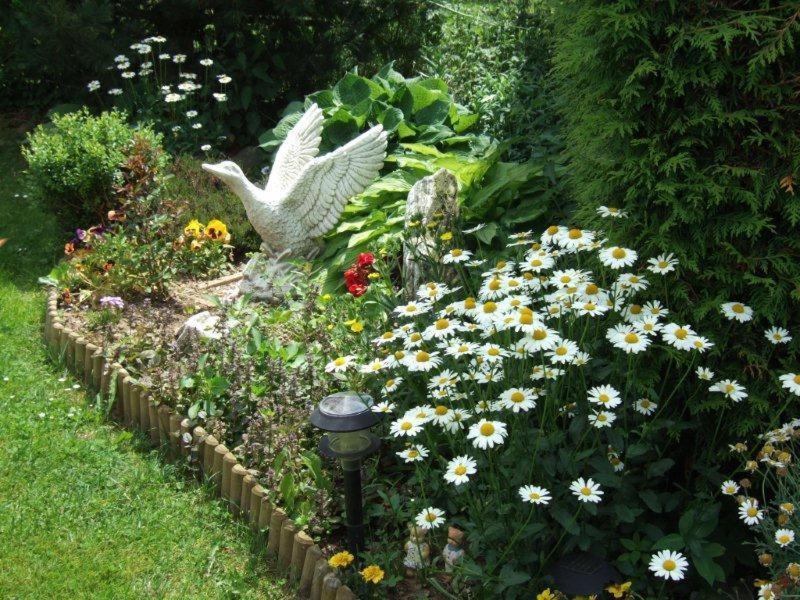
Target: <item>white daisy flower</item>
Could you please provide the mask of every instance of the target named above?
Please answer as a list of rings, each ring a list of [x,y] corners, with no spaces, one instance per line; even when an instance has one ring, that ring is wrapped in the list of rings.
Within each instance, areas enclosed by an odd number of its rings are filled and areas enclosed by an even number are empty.
[[[542,351],[552,350],[560,342],[560,337],[556,331],[543,325],[541,325],[533,330],[524,337],[521,342],[530,353],[538,353]]]
[[[402,377],[395,377],[386,380],[383,385],[381,391],[383,395],[394,392],[399,386],[402,383],[403,379]]]
[[[467,438],[473,440],[473,445],[478,448],[483,449],[492,448],[496,445],[500,445],[504,443],[504,439],[507,435],[506,426],[504,423],[497,421],[490,421],[482,418],[479,422],[471,426],[468,433]]]
[[[692,328],[688,325],[681,325],[674,323],[665,324],[661,332],[662,339],[667,343],[681,350],[693,350],[693,341],[696,334]]]
[[[611,309],[606,304],[599,304],[589,300],[586,302],[577,304],[573,306],[573,310],[582,316],[599,316]]]
[[[583,477],[571,482],[570,489],[575,496],[582,502],[598,503],[601,501],[601,497],[604,493],[601,489],[600,485],[596,483],[590,478],[585,481]]]
[[[659,322],[657,317],[648,315],[639,320],[633,322],[632,325],[637,331],[647,335],[654,335],[662,329],[663,325]]]
[[[782,383],[782,387],[788,389],[792,393],[796,395],[800,396],[800,374],[792,373],[787,373],[780,376],[779,379]]]
[[[441,358],[438,352],[430,352],[420,349],[408,354],[401,362],[410,372],[425,372],[437,367],[441,364]]]
[[[394,308],[394,312],[400,316],[407,317],[415,317],[430,311],[431,307],[430,303],[410,301],[408,304],[399,306]]]
[[[600,405],[605,409],[612,409],[618,406],[622,401],[620,397],[620,394],[616,389],[609,385],[603,385],[599,386],[596,386],[588,390],[588,399],[591,403]]]
[[[573,228],[563,232],[559,232],[559,235],[555,238],[555,242],[564,248],[571,250],[575,250],[589,245],[594,241],[595,233],[591,231]]]
[[[198,111],[194,110],[189,110],[185,112],[186,117],[189,118],[193,118],[197,116],[198,115]]]
[[[539,396],[529,388],[510,388],[500,395],[498,404],[501,408],[512,410],[514,413],[523,412],[533,409],[536,405],[535,399]]]
[[[746,322],[752,320],[753,316],[753,311],[750,307],[739,302],[729,302],[721,304],[720,308],[722,313],[729,320],[736,320],[740,322]]]
[[[649,258],[647,261],[649,265],[647,269],[656,274],[665,274],[675,270],[678,262],[672,253],[667,254],[662,254],[655,258]]]
[[[489,343],[482,346],[479,350],[478,355],[482,358],[485,363],[492,364],[501,362],[503,358],[508,356],[509,352],[497,344],[493,344]]]
[[[525,262],[521,264],[521,267],[534,273],[538,273],[551,268],[554,266],[555,262],[554,258],[548,254],[537,253],[526,255]]]
[[[408,350],[419,347],[421,346],[424,339],[422,333],[412,331],[408,332],[404,341],[404,347]]]
[[[570,363],[579,350],[578,344],[570,340],[562,339],[551,350],[546,353],[546,355],[553,363],[560,364],[565,364]]]
[[[220,84],[225,85],[231,82],[232,78],[230,76],[223,74],[221,74],[216,77]]]
[[[795,534],[793,530],[781,528],[775,531],[774,539],[779,546],[783,548],[787,546],[792,543],[795,539]]]
[[[227,101],[227,94],[223,93],[213,93],[212,95],[216,101],[220,102],[224,102]]]
[[[395,404],[386,401],[382,401],[375,404],[371,407],[371,411],[376,413],[380,413],[387,414],[393,412],[395,408]]]
[[[628,354],[632,353],[636,354],[645,351],[651,342],[650,338],[646,335],[639,332],[635,331],[633,327],[624,327],[621,329],[613,329],[608,332],[613,334],[609,339],[614,347],[624,350]]]
[[[636,251],[617,246],[605,248],[598,253],[599,260],[604,265],[614,269],[618,269],[633,265],[638,256]]]
[[[748,395],[744,387],[739,384],[736,380],[730,380],[726,379],[715,383],[709,387],[709,391],[722,393],[727,397],[737,403],[746,398]]]
[[[637,291],[643,291],[649,286],[649,282],[646,278],[634,273],[623,273],[617,278],[616,282],[620,289],[626,292]]]
[[[448,423],[451,419],[451,408],[441,404],[434,407],[431,420],[434,424],[439,425],[444,425]]]
[[[451,288],[445,284],[433,282],[428,282],[428,283],[421,285],[417,292],[417,297],[424,301],[432,303],[441,300],[446,295],[456,291],[460,288]]]
[[[598,411],[600,412],[591,413],[588,417],[589,423],[594,427],[599,429],[609,427],[616,419],[616,415],[607,411]]]
[[[126,79],[130,79],[135,77],[137,73],[129,71],[125,71],[121,73],[121,77]]]
[[[737,483],[732,480],[727,480],[722,483],[720,488],[723,495],[732,496],[736,495],[739,491],[740,487]]]
[[[172,57],[167,53],[162,53],[158,55],[158,59],[163,61],[164,60],[168,60]]]
[[[764,516],[763,511],[758,508],[758,500],[753,498],[748,498],[741,503],[739,507],[739,516],[746,524],[751,526],[759,524],[763,520]]]
[[[571,269],[554,271],[548,281],[554,287],[561,289],[575,286],[579,286],[586,282],[588,278],[588,272]]]
[[[397,332],[393,331],[388,331],[371,340],[372,342],[378,346],[382,346],[383,345],[397,340],[398,336]]]
[[[454,388],[459,380],[458,375],[450,369],[446,369],[431,377],[428,383],[428,388]]]
[[[764,332],[765,337],[773,344],[788,344],[792,339],[792,337],[787,329],[780,327],[771,327]]]
[[[699,351],[697,352],[703,353],[715,345],[711,342],[706,337],[702,336],[697,336],[692,340],[692,345],[693,349]]]
[[[379,358],[375,358],[370,362],[359,367],[359,372],[368,374],[375,373],[379,372],[385,368],[385,364],[383,360]]]
[[[325,371],[329,373],[334,372],[341,372],[346,371],[349,367],[353,366],[355,360],[355,356],[351,355],[348,355],[339,357],[329,362],[325,367]]]
[[[518,492],[523,501],[538,505],[545,505],[549,503],[552,498],[549,491],[545,488],[531,485],[526,485],[519,488]]]
[[[427,340],[434,339],[442,339],[456,335],[458,332],[463,331],[463,326],[456,320],[442,317],[438,319],[431,325],[424,330],[423,334],[423,338]]]
[[[208,58],[204,58],[199,61],[199,64],[205,67],[209,67],[209,66],[213,65],[214,61],[212,59]]]
[[[641,414],[647,416],[648,416],[656,411],[658,405],[647,398],[639,398],[634,404],[634,409]]]
[[[711,381],[716,373],[705,367],[699,366],[696,370],[696,374],[698,379],[706,381]]]
[[[446,481],[455,485],[459,485],[469,482],[469,476],[477,473],[477,461],[466,455],[453,458],[448,464],[444,477]]]
[[[452,356],[457,358],[460,357],[467,357],[473,355],[480,347],[478,344],[461,340],[454,340],[449,341],[444,351],[446,355]]]
[[[410,409],[405,413],[404,417],[408,417],[414,419],[418,421],[422,424],[426,423],[432,419],[434,415],[434,411],[430,407],[426,406],[417,406]]]
[[[645,315],[651,316],[656,318],[660,318],[665,316],[669,314],[669,310],[661,304],[661,302],[657,300],[653,300],[648,302],[643,305],[642,309]]]
[[[574,356],[571,364],[577,366],[583,366],[587,364],[591,360],[591,356],[586,352],[579,351]]]
[[[464,428],[464,422],[468,420],[472,416],[470,412],[463,409],[455,408],[449,414],[449,419],[444,426],[447,431],[451,433],[456,433]]]
[[[422,445],[413,445],[398,453],[395,453],[407,463],[420,462],[429,455],[429,451]]]
[[[122,63],[127,62],[130,60],[124,55],[117,55],[114,59],[115,64],[116,63]]]
[[[610,207],[602,205],[597,207],[596,211],[601,217],[606,218],[622,218],[627,217],[627,212],[616,207]]]
[[[440,261],[444,264],[454,264],[466,262],[470,260],[472,256],[472,254],[469,250],[465,250],[457,248],[453,248],[444,255]]]
[[[120,95],[123,93],[122,89],[118,88],[110,88],[107,93],[110,95]]]
[[[480,372],[475,380],[479,384],[483,384],[496,383],[502,381],[504,377],[504,373],[502,369],[498,368],[494,368],[490,369],[487,369]]]
[[[688,562],[684,555],[679,552],[668,550],[662,550],[652,555],[649,565],[649,569],[655,576],[668,580],[678,581],[683,579],[688,566]]]
[[[562,235],[565,235],[568,231],[567,227],[561,226],[551,225],[541,234],[540,239],[542,243],[546,245],[550,245],[556,243],[556,239]]]
[[[423,529],[433,529],[445,523],[444,517],[445,513],[440,509],[432,507],[428,507],[422,511],[416,516],[415,520],[418,526]]]
[[[170,93],[166,95],[165,94],[164,101],[168,103],[173,103],[181,101],[183,99],[183,95],[176,93]]]
[[[88,82],[87,87],[90,92],[93,92],[97,90],[101,87],[100,82],[97,80],[93,80],[93,81]]]
[[[392,422],[389,433],[395,437],[403,437],[401,436],[414,437],[422,430],[423,423],[418,419],[406,415]]]

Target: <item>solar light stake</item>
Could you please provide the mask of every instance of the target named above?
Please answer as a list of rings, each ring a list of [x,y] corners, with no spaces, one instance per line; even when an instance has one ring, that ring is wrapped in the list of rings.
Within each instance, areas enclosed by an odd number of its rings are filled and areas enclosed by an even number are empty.
[[[349,549],[356,556],[364,546],[364,535],[361,464],[363,458],[377,451],[380,445],[380,440],[368,430],[378,421],[377,415],[370,410],[374,400],[368,395],[350,391],[329,395],[322,400],[312,413],[310,420],[313,425],[328,433],[321,438],[318,451],[324,456],[341,460],[344,476],[344,489],[346,513],[346,523]]]

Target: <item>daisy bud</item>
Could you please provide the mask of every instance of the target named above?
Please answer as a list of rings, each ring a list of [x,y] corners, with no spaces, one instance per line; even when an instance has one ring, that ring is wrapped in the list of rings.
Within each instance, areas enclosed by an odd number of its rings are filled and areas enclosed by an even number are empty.
[[[793,514],[794,510],[794,505],[791,503],[783,503],[779,506],[781,511],[789,515]]]
[[[784,467],[776,469],[776,474],[780,477],[784,477],[788,475],[788,469]]]
[[[744,478],[739,482],[741,486],[741,487],[745,489],[749,489],[752,485],[750,480],[746,478]]]
[[[787,464],[791,463],[792,459],[792,457],[790,453],[785,451],[784,452],[780,452],[778,455],[778,460],[783,463]]]
[[[756,461],[751,460],[746,462],[745,469],[751,472],[752,473],[758,470],[758,465]]]
[[[768,455],[773,453],[774,451],[774,447],[770,444],[765,444],[762,450],[763,453],[768,454]]]
[[[788,523],[790,519],[789,515],[784,514],[780,514],[779,516],[778,514],[777,520],[778,524],[782,526],[787,524]]]
[[[800,564],[794,562],[789,564],[786,568],[786,572],[791,579],[795,580],[800,579]]]
[[[767,553],[763,553],[758,557],[759,563],[763,566],[769,566],[771,565],[773,561],[773,557],[771,554]]]

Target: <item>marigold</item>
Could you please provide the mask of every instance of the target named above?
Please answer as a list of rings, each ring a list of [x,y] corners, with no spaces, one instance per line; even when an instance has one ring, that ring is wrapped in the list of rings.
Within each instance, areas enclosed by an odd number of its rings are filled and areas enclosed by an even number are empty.
[[[384,577],[385,573],[379,566],[375,565],[369,565],[360,572],[365,582],[369,582],[374,584],[378,584]]]
[[[330,557],[328,561],[329,565],[334,568],[343,568],[349,566],[354,560],[354,556],[350,552],[346,551],[342,551]]]

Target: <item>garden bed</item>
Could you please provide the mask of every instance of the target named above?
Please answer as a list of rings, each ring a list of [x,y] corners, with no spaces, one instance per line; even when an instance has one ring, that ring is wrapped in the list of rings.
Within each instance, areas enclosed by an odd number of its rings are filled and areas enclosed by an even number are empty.
[[[287,516],[285,511],[271,502],[262,486],[257,483],[253,473],[247,470],[225,446],[201,427],[191,428],[189,419],[164,405],[158,405],[150,400],[150,390],[131,377],[122,365],[108,362],[101,347],[88,339],[76,325],[81,322],[75,313],[67,321],[59,315],[57,294],[52,293],[48,299],[44,335],[47,346],[53,355],[60,359],[91,390],[110,403],[111,415],[124,426],[140,431],[148,437],[154,446],[163,446],[173,458],[193,459],[199,467],[200,475],[211,482],[221,498],[229,504],[231,512],[249,523],[251,527],[265,533],[267,553],[298,587],[300,596],[317,600],[347,600],[356,598],[355,594],[335,576],[322,553],[319,545]]]

